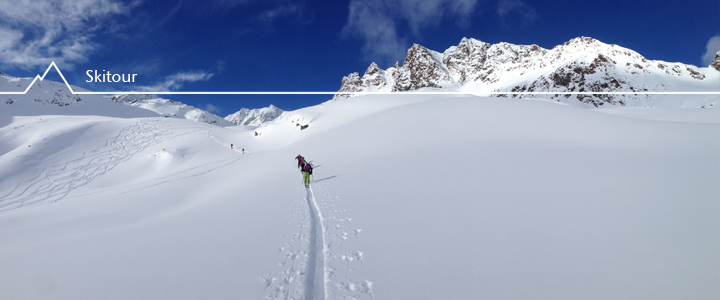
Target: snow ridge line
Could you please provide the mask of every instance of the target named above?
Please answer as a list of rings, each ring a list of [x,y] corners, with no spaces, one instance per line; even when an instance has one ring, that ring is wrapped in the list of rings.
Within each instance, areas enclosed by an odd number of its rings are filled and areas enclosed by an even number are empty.
[[[310,231],[308,251],[308,261],[306,274],[305,291],[305,300],[323,300],[327,299],[327,292],[328,272],[326,266],[326,259],[328,250],[328,246],[325,240],[326,230],[324,224],[324,219],[311,187],[307,187],[307,200],[311,217],[310,222]]]

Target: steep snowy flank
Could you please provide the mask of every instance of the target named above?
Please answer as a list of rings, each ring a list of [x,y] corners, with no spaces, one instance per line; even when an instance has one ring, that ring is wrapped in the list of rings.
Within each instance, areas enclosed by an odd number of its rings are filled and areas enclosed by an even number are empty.
[[[409,49],[402,67],[399,63],[383,71],[374,62],[361,78],[358,72],[343,78],[341,87],[333,99],[344,99],[350,96],[341,92],[378,91],[388,92],[417,90],[423,88],[436,88],[473,93],[483,93],[505,96],[502,92],[559,92],[550,98],[556,101],[579,106],[599,107],[605,105],[645,106],[653,96],[637,95],[564,95],[561,92],[604,92],[621,91],[625,92],[668,91],[720,91],[720,54],[709,68],[704,68],[678,63],[650,60],[632,50],[615,45],[609,45],[588,37],[580,37],[548,50],[535,45],[515,45],[507,43],[489,44],[473,39],[463,38],[461,42],[442,53],[433,51],[416,44]],[[516,97],[538,97],[533,95],[521,95]]]
[[[204,122],[221,126],[228,126],[233,125],[219,116],[198,108],[178,102],[167,99],[160,98],[155,95],[149,94],[135,95],[127,94],[113,96],[110,100],[132,106],[143,108],[157,113],[163,116],[183,118],[195,121]]]
[[[258,109],[251,109],[243,108],[239,111],[235,113],[229,115],[225,117],[225,120],[237,125],[243,125],[258,126],[266,122],[269,122],[274,120],[284,112],[284,111],[272,105],[264,108]]]

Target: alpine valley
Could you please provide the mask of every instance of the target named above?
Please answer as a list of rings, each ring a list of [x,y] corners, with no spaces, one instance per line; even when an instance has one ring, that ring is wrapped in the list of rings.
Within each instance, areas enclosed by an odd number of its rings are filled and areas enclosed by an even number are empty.
[[[718,299],[720,260],[720,96],[710,92],[720,92],[720,52],[708,68],[646,59],[634,51],[588,38],[577,38],[549,50],[533,45],[489,44],[468,38],[441,53],[414,44],[403,62],[384,70],[372,63],[364,74],[353,73],[344,78],[336,95],[324,103],[291,111],[276,108],[243,109],[224,118],[195,107],[154,95],[74,95],[64,83],[37,80],[26,94],[0,94],[0,299],[332,299],[353,300],[412,299],[620,299],[695,300]],[[0,92],[23,92],[33,80],[0,73]],[[314,166],[311,185],[305,187],[295,158],[300,154]],[[693,92],[701,94],[618,95],[567,92]],[[519,91],[550,91],[550,95],[509,95]],[[348,92],[388,92],[381,94],[354,95]],[[459,94],[417,93],[453,90]]]

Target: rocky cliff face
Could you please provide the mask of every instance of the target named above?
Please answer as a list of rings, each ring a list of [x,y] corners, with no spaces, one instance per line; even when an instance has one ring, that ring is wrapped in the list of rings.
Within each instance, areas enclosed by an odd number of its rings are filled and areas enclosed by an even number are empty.
[[[453,50],[446,53],[443,58],[443,62],[452,75],[457,78],[457,81],[462,84],[479,79],[484,65],[488,57],[488,51],[492,45],[472,39],[463,38],[458,46]]]
[[[409,49],[403,64],[382,70],[373,62],[362,77],[356,72],[344,77],[340,89],[333,99],[343,99],[353,96],[341,92],[400,92],[428,88],[475,93],[484,93],[507,97],[506,92],[559,92],[555,95],[513,95],[513,97],[539,97],[555,99],[560,102],[597,107],[605,105],[625,105],[630,101],[650,97],[646,95],[570,95],[563,92],[655,91],[659,92],[703,89],[710,90],[717,89],[706,78],[710,69],[677,63],[648,60],[636,52],[616,45],[609,45],[588,37],[580,37],[548,50],[535,45],[515,45],[507,43],[489,44],[473,39],[463,38],[459,44],[441,53],[433,51],[416,44]],[[720,70],[720,59],[716,58],[711,67]]]

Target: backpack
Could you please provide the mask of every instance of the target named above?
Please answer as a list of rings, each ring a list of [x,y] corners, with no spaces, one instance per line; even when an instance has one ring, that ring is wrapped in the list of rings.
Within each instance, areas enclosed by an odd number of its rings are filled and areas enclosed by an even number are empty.
[[[305,165],[304,170],[306,172],[310,174],[311,176],[312,174],[312,168],[311,163],[310,165],[309,163]]]

